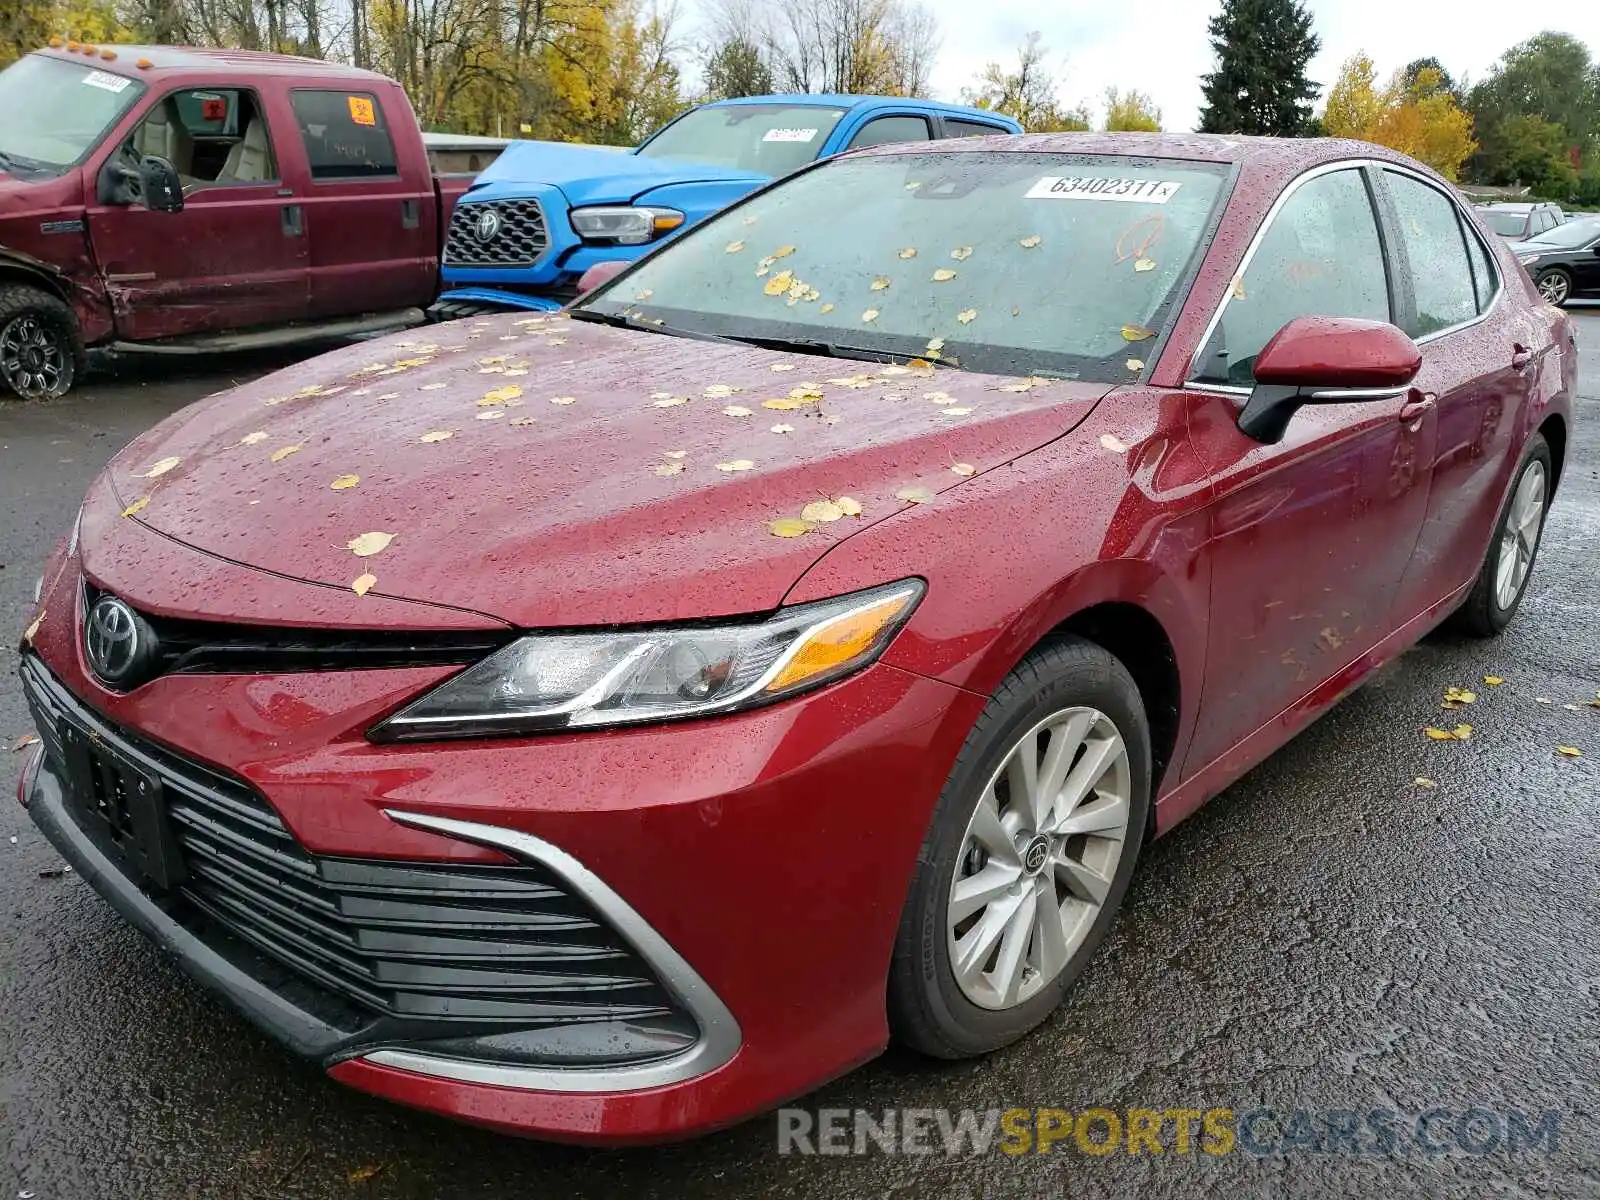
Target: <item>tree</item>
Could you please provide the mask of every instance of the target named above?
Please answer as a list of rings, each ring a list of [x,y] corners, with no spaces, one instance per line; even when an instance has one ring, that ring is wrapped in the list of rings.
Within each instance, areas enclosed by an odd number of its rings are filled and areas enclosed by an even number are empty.
[[[1338,77],[1330,89],[1326,107],[1320,119],[1327,136],[1369,140],[1385,104],[1376,83],[1376,72],[1371,58],[1363,52],[1355,55],[1345,61]]]
[[[741,36],[735,36],[716,45],[706,56],[703,69],[705,90],[708,99],[726,99],[769,94],[774,90],[771,70],[763,59],[758,45]]]
[[[1510,123],[1517,117],[1532,116],[1564,132],[1569,164],[1574,151],[1580,158],[1600,151],[1600,69],[1583,43],[1565,34],[1543,33],[1508,50],[1486,78],[1469,92],[1466,105],[1475,117],[1481,149],[1468,165],[1471,176],[1481,182],[1502,183],[1518,179],[1541,155],[1540,149],[1522,144]],[[1515,129],[1537,129],[1542,138],[1548,133],[1543,128],[1519,125]]]
[[[1210,38],[1217,57],[1216,69],[1202,79],[1204,102],[1199,128],[1204,132],[1285,136],[1301,136],[1312,116],[1311,104],[1320,88],[1306,76],[1308,65],[1320,47],[1320,40],[1312,31],[1312,17],[1300,0],[1223,0],[1222,10],[1209,23]]]
[[[1429,93],[1442,92],[1448,93],[1458,105],[1462,104],[1463,97],[1455,81],[1437,57],[1430,56],[1414,60],[1405,67],[1402,72],[1405,89],[1410,90],[1416,89],[1422,72],[1429,70],[1436,72],[1436,77],[1432,77],[1428,89]]]
[[[939,41],[936,18],[916,0],[712,0],[708,20],[714,46],[738,39],[756,45],[771,76],[774,90],[797,92],[832,92],[907,95],[925,93]]]
[[[1506,182],[1529,187],[1539,196],[1566,201],[1577,188],[1578,175],[1572,164],[1567,133],[1560,126],[1534,114],[1519,114],[1507,118],[1499,127],[1508,144],[1506,167],[1508,177]]]
[[[1104,128],[1107,132],[1128,131],[1161,132],[1161,113],[1149,95],[1135,89],[1120,93],[1116,87],[1106,89],[1106,119]]]
[[[1475,149],[1472,118],[1458,106],[1438,67],[1413,65],[1396,74],[1386,88],[1378,89],[1372,59],[1361,52],[1346,61],[1331,91],[1321,122],[1328,135],[1372,141],[1407,154],[1433,167],[1447,178],[1456,180],[1463,164]]]
[[[0,0],[0,69],[25,54],[45,46],[52,36],[65,36],[97,44],[116,40],[123,31],[111,0]]]
[[[1016,69],[1009,71],[999,62],[989,62],[975,80],[976,86],[962,90],[963,102],[1013,117],[1029,132],[1088,131],[1092,126],[1087,108],[1064,109],[1058,98],[1056,80],[1047,63],[1048,55],[1038,31],[1029,33],[1018,50]]]

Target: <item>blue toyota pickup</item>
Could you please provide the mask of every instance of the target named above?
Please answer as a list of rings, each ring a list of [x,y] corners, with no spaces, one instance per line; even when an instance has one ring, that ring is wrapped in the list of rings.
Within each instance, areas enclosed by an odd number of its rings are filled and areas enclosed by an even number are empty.
[[[850,149],[887,143],[1022,132],[1016,121],[998,113],[922,100],[838,95],[782,95],[714,102],[685,112],[631,152],[540,142],[514,142],[476,181],[453,210],[442,258],[445,293],[438,304],[439,315],[453,316],[483,308],[557,309],[575,296],[581,274],[599,262],[632,259],[775,178],[815,160]]]

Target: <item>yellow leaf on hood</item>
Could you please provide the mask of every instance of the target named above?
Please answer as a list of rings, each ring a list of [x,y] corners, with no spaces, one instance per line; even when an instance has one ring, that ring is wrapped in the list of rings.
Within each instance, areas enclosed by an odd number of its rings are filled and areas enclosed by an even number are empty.
[[[240,445],[253,445],[265,440],[270,435],[265,431],[255,431],[246,435],[240,439]]]
[[[355,487],[360,481],[360,476],[357,474],[345,474],[334,479],[330,485],[332,490],[346,490]]]
[[[558,396],[549,398],[550,403],[561,406],[568,406],[576,403],[576,397],[570,396]]]
[[[785,517],[773,520],[768,523],[769,532],[776,537],[791,538],[800,536],[811,531],[815,527],[812,523],[800,518]]]
[[[672,476],[682,473],[685,469],[685,464],[680,461],[670,461],[655,465],[652,469],[657,476]]]
[[[796,369],[795,364],[787,363],[779,363],[770,365],[769,370],[774,373],[780,373],[792,371]]]
[[[834,502],[843,515],[848,517],[861,516],[863,512],[863,508],[859,501],[849,496],[840,496]]]
[[[1107,433],[1101,436],[1100,443],[1105,449],[1115,453],[1126,453],[1130,447],[1112,434]]]
[[[146,495],[128,505],[120,514],[124,517],[132,517],[141,511],[149,504],[151,497]]]
[[[974,411],[973,408],[965,406],[947,407],[940,410],[941,415],[948,418],[955,418],[967,415]]]
[[[814,401],[792,397],[783,397],[770,399],[763,401],[762,407],[779,411],[790,411],[799,409]]]
[[[1027,236],[1021,239],[1019,244],[1024,248],[1030,249],[1039,246],[1042,242],[1042,236],[1036,234]]]
[[[687,450],[671,450],[663,452],[666,459],[681,460],[687,458]]]
[[[523,388],[517,385],[506,385],[492,390],[487,393],[476,402],[480,406],[503,405],[512,400],[520,398],[523,394]]]
[[[156,478],[170,471],[181,463],[181,458],[175,456],[161,459],[153,465],[139,477],[146,478]]]
[[[680,406],[689,403],[689,396],[673,396],[655,400],[651,402],[653,407],[664,408]]]
[[[525,416],[513,419],[508,423],[513,426],[530,426],[536,423],[536,419],[531,417]]]
[[[865,323],[870,323],[876,320],[880,314],[878,309],[874,308],[868,308],[861,314],[861,320]]]
[[[364,573],[356,578],[351,585],[352,590],[359,596],[365,596],[377,582],[377,577],[370,573]]]
[[[906,502],[916,504],[927,503],[933,498],[932,493],[925,488],[919,487],[908,487],[895,492],[897,498]]]
[[[1137,259],[1134,265],[1135,272],[1142,273],[1148,272],[1154,270],[1157,264],[1154,260],[1147,257]]]
[[[437,443],[448,439],[454,436],[453,431],[445,430],[435,430],[422,435],[419,441],[423,443]]]
[[[737,459],[716,464],[716,469],[725,472],[740,472],[747,471],[753,468],[755,464],[752,460],[744,459]]]
[[[975,475],[976,469],[973,465],[965,463],[955,463],[950,468],[951,471],[959,476],[968,477]]]
[[[771,432],[775,434],[785,434],[792,433],[794,429],[793,425],[779,423],[771,427]]]
[[[704,388],[703,395],[707,398],[726,398],[742,390],[738,387],[722,384],[714,384]]]
[[[32,645],[35,637],[39,630],[44,620],[44,614],[41,614],[34,619],[25,630],[23,636],[23,641],[25,644]]]
[[[368,557],[378,554],[388,547],[396,535],[388,532],[376,531],[364,533],[349,540],[346,545],[357,557]]]
[[[801,519],[808,522],[823,523],[839,520],[845,515],[842,509],[832,500],[821,500],[809,503],[802,509]]]
[[[504,409],[488,409],[476,414],[476,419],[483,421],[501,419],[506,415]]]
[[[1556,752],[1564,756],[1573,758],[1581,757],[1583,752],[1579,748],[1567,745],[1557,745]]]
[[[289,445],[280,448],[272,453],[270,460],[274,463],[280,462],[292,455],[298,452],[303,448],[299,445]]]
[[[510,354],[504,354],[495,356],[485,357],[478,360],[479,365],[488,366],[503,364],[509,360]]]
[[[941,268],[934,271],[931,277],[933,282],[946,282],[956,277],[957,272],[951,269]]]
[[[737,417],[747,417],[753,415],[753,410],[747,407],[740,405],[727,405],[721,411],[726,415]]]
[[[1126,341],[1135,342],[1146,340],[1155,336],[1155,331],[1138,325],[1126,324],[1121,329],[1121,335]]]

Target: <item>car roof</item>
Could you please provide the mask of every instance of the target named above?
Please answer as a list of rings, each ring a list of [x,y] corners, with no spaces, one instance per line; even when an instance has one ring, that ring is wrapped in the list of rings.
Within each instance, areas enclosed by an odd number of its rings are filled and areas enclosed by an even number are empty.
[[[711,102],[705,107],[715,107],[760,104],[779,104],[790,107],[821,107],[851,109],[868,106],[910,106],[922,111],[932,111],[954,115],[985,117],[1003,123],[1011,122],[1011,118],[1002,113],[992,112],[971,107],[909,97],[828,93],[811,94],[772,94],[731,98]]]
[[[1553,203],[1547,202],[1534,203],[1516,202],[1494,202],[1477,205],[1480,208],[1515,213],[1530,213],[1539,209],[1559,207]]]
[[[358,80],[368,84],[387,79],[377,73],[346,65],[298,56],[243,50],[95,43],[92,52],[54,47],[37,52],[47,56],[93,65],[98,69],[134,78],[152,75],[215,72],[224,72],[229,75],[271,76],[317,76],[333,82],[341,79]]]

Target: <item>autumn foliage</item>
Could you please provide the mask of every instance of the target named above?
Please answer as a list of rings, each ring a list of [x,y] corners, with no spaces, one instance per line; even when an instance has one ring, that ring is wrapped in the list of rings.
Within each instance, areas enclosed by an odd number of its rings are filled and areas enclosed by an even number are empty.
[[[1471,115],[1463,110],[1445,85],[1442,72],[1432,67],[1423,68],[1408,82],[1404,72],[1397,73],[1386,86],[1378,88],[1372,59],[1362,52],[1347,60],[1331,91],[1322,120],[1325,131],[1332,136],[1359,139],[1387,146],[1424,162],[1452,181],[1458,180],[1463,163],[1477,150]]]

